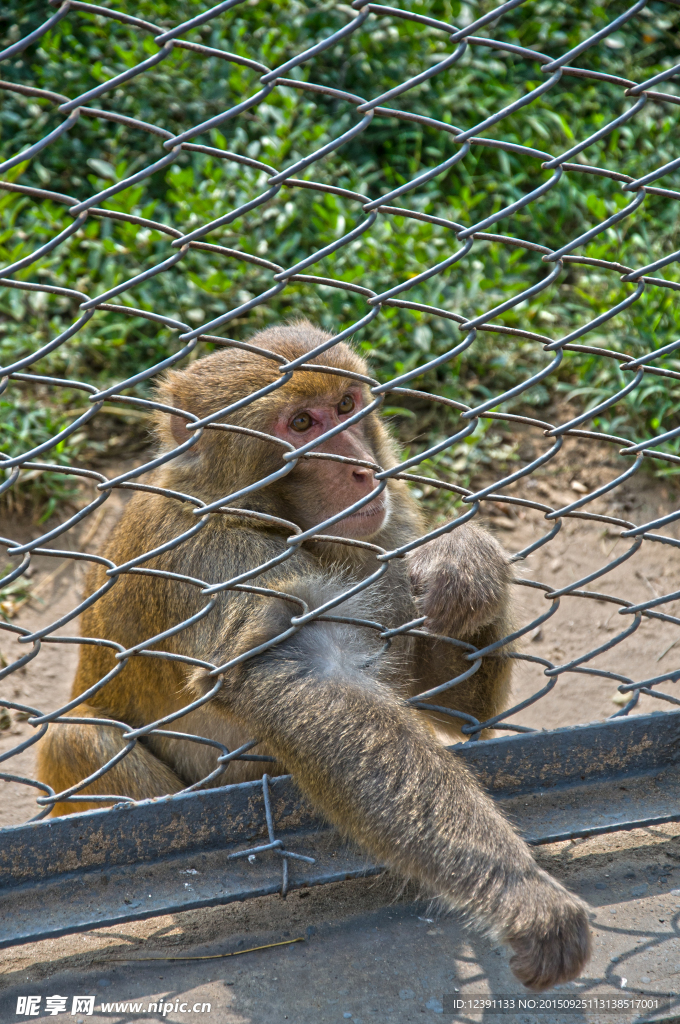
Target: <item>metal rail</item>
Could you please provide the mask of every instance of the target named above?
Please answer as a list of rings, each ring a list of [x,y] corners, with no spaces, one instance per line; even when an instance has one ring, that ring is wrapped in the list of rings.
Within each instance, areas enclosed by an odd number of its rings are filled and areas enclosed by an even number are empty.
[[[287,775],[268,780],[218,788],[131,807],[127,805],[0,830],[0,947],[160,914],[223,904],[282,891],[276,862],[284,844],[291,864],[285,891],[380,873],[383,868],[370,862],[362,852],[340,840],[335,830],[312,816]],[[677,817],[680,783],[677,767],[680,750],[680,712],[638,716],[593,725],[464,744],[455,748],[532,845],[663,823]]]
[[[447,528],[453,529],[483,511],[485,501],[531,509],[545,517],[547,528],[544,537],[513,556],[517,561],[552,541],[567,517],[599,522],[618,529],[627,550],[616,559],[559,589],[519,579],[521,585],[541,588],[553,611],[566,594],[587,602],[608,600],[622,615],[620,631],[605,643],[583,651],[578,657],[560,665],[521,652],[513,655],[518,661],[542,664],[546,683],[533,696],[485,722],[446,708],[441,711],[462,720],[462,732],[477,742],[460,748],[465,757],[494,758],[494,751],[534,750],[545,756],[544,746],[549,740],[525,737],[479,742],[480,732],[490,727],[524,733],[533,731],[512,721],[518,711],[539,700],[567,674],[578,673],[613,679],[631,699],[611,718],[624,719],[636,706],[642,693],[650,695],[671,706],[680,704],[678,699],[660,689],[663,683],[680,680],[680,667],[638,680],[589,665],[594,657],[610,651],[638,629],[643,618],[680,625],[680,619],[663,608],[679,597],[678,593],[669,593],[637,604],[624,597],[600,592],[604,577],[643,545],[664,544],[672,557],[680,542],[662,530],[680,517],[680,511],[642,524],[587,510],[601,495],[618,487],[651,458],[671,466],[680,466],[680,458],[662,449],[665,443],[680,434],[678,427],[635,445],[626,438],[586,429],[588,421],[652,378],[661,378],[670,386],[680,379],[680,372],[653,365],[658,356],[680,347],[680,341],[637,358],[611,348],[583,344],[584,337],[602,327],[623,310],[638,302],[646,289],[663,289],[672,293],[680,290],[680,283],[658,273],[680,259],[680,252],[671,253],[645,266],[634,267],[581,255],[579,249],[629,216],[633,218],[648,194],[664,197],[670,204],[679,201],[680,193],[657,184],[680,165],[680,158],[665,163],[637,179],[607,168],[572,162],[591,146],[635,117],[649,101],[660,104],[672,114],[678,114],[678,95],[658,89],[680,71],[676,66],[639,83],[579,67],[590,48],[599,45],[642,12],[647,0],[639,0],[595,34],[559,57],[518,46],[505,38],[503,17],[523,0],[511,0],[462,28],[406,9],[354,0],[351,6],[339,5],[347,24],[307,50],[272,69],[249,57],[206,46],[191,39],[193,29],[229,17],[242,0],[229,0],[169,29],[108,7],[97,6],[77,0],[49,0],[58,11],[46,14],[45,23],[0,53],[0,59],[14,57],[60,23],[62,29],[92,15],[133,26],[157,46],[153,55],[79,96],[69,97],[18,83],[0,81],[0,88],[51,102],[64,117],[58,127],[0,165],[3,175],[39,154],[71,130],[81,117],[97,118],[101,124],[124,123],[128,128],[152,135],[156,147],[152,160],[129,176],[80,201],[63,194],[15,182],[11,175],[0,183],[0,189],[23,195],[34,204],[56,203],[66,207],[72,220],[47,242],[0,271],[0,285],[11,289],[67,296],[79,303],[79,315],[72,325],[36,350],[0,368],[0,393],[26,382],[50,389],[77,388],[89,395],[90,408],[52,438],[15,457],[0,455],[5,473],[0,494],[15,486],[24,472],[47,471],[94,483],[97,495],[84,509],[29,543],[0,538],[14,567],[0,581],[0,589],[21,578],[29,569],[34,554],[90,562],[97,559],[85,552],[52,546],[107,501],[117,488],[142,489],[145,473],[180,454],[185,445],[110,480],[105,474],[48,460],[59,443],[93,421],[106,402],[141,410],[174,411],[129,389],[179,362],[203,344],[248,346],[215,333],[264,304],[273,304],[290,283],[302,281],[318,287],[339,289],[365,299],[365,313],[353,324],[305,357],[305,362],[343,339],[355,335],[392,306],[450,320],[460,328],[461,340],[446,353],[424,361],[385,384],[371,378],[370,387],[378,406],[386,397],[406,395],[445,404],[458,423],[447,441],[418,454],[394,469],[378,472],[380,482],[395,476],[418,484],[433,483],[470,507],[468,512],[451,521]],[[147,76],[151,88],[154,68],[172,55],[174,48],[185,48],[206,59],[215,57],[258,73],[259,79],[236,104],[176,135],[162,127],[92,104],[109,102],[122,84],[137,76]],[[267,812],[264,832],[261,825],[243,826],[238,838],[248,834],[256,846],[236,851],[239,856],[228,869],[234,872],[233,892],[254,893],[289,888],[291,864],[299,871],[299,861],[310,857],[294,838],[283,846],[269,809],[268,785],[284,802],[293,800],[284,781],[265,781],[198,794],[178,794],[162,802],[94,812],[79,818],[79,829],[96,828],[105,848],[122,820],[143,832],[159,815],[189,822],[197,809],[225,798],[242,806],[243,792],[260,794]],[[273,167],[244,155],[204,144],[205,134],[234,119],[247,128],[248,120],[275,90],[306,90],[351,105],[355,112],[354,124],[330,142],[283,167]],[[114,208],[117,196],[172,164],[181,152],[200,152],[229,164],[258,171],[258,192],[226,214],[205,222],[172,225]],[[259,212],[266,204],[281,203],[284,186],[288,196],[305,189],[340,196],[354,204],[356,221],[349,231],[287,268],[251,253],[204,241],[207,236],[249,212]],[[313,181],[305,176],[314,168],[322,178],[322,162],[365,131],[375,118],[397,118],[400,124],[420,123],[440,132],[447,145],[456,144],[454,155],[381,195],[359,195],[327,181]],[[51,377],[31,372],[31,368],[44,356],[68,345],[98,312],[113,312],[121,318],[142,317],[176,332],[179,344],[174,354],[104,390],[81,380]],[[91,218],[133,224],[141,231],[161,231],[167,238],[167,249],[162,261],[95,296],[53,285],[41,272],[41,260],[79,232]],[[437,34],[450,54],[379,96],[363,97],[313,82],[315,56],[331,49],[341,55],[350,42],[373,31],[382,18],[394,26],[419,26],[424,33]],[[195,248],[210,253],[220,266],[226,260],[244,261],[261,269],[262,291],[202,325],[193,327],[159,311],[116,303],[117,297],[138,295],[145,282],[172,269]],[[402,109],[398,103],[435,76],[455,75],[462,59],[471,49],[480,54],[510,55],[531,64],[541,82],[492,115],[465,129],[445,122],[442,111],[433,109],[431,118]],[[428,182],[466,160],[479,146],[519,153],[543,169],[543,183],[474,223],[463,224],[422,213],[418,205],[419,190]],[[317,276],[315,265],[346,248],[362,244],[379,218],[405,217],[447,228],[454,253],[416,276],[396,281],[390,288],[381,292],[331,276]],[[556,155],[498,138],[500,125],[519,110],[529,112],[533,103],[570,77],[612,83],[620,88],[623,113],[613,116],[595,133]],[[545,368],[474,407],[409,388],[414,379],[452,360],[476,342],[481,332],[492,332],[510,343],[516,338],[541,343],[546,353]],[[432,277],[469,265],[475,253],[475,243],[489,241],[536,254],[535,277],[507,300],[470,319],[451,308],[441,308],[408,299],[408,292]],[[545,453],[476,492],[445,480],[435,480],[410,471],[435,453],[450,448],[485,418],[510,425],[522,423],[546,441]],[[619,182],[622,194],[630,199],[626,206],[556,250],[509,234],[489,233],[512,224],[512,217],[558,187],[562,177],[574,172]],[[549,288],[570,264],[592,265],[621,282],[616,300],[605,313],[559,339],[502,324],[502,315]],[[615,360],[626,377],[625,384],[595,407],[557,424],[503,410],[512,400],[525,395],[556,370],[568,352],[587,352],[601,360]],[[560,508],[509,494],[506,489],[512,482],[529,476],[557,455],[565,437],[573,436],[612,446],[621,456],[621,470],[613,480]],[[0,779],[33,787],[43,793],[36,799],[41,809],[32,822],[47,816],[56,801],[110,800],[79,794],[87,783],[106,774],[113,761],[69,791],[57,794],[33,777],[11,773],[11,758],[34,743],[45,733],[48,723],[62,722],[66,706],[46,711],[3,697],[0,707],[27,715],[36,733],[0,758],[10,770],[0,773]],[[8,621],[0,625],[22,647],[13,662],[0,671],[0,679],[6,679],[38,655],[43,644],[81,644],[93,641],[63,634],[63,628],[100,595],[102,590],[48,626],[34,632]],[[6,850],[28,850],[55,831],[69,831],[62,821],[6,830]],[[666,758],[664,743],[668,725],[676,715],[639,718],[651,748],[659,747],[653,757]],[[232,759],[257,756],[250,753],[256,739],[236,752],[200,737],[185,737],[189,740],[212,743],[216,752],[215,770],[191,791],[218,776]],[[574,812],[570,825],[565,818],[556,833],[539,829],[534,839],[559,838],[566,834],[588,834],[602,826],[578,819],[587,812],[582,808]],[[178,716],[163,717],[139,730],[111,722],[120,729],[130,751],[143,736],[159,731]],[[202,514],[193,533],[232,496],[210,507],[193,497],[155,488],[173,500],[192,500]],[[357,590],[369,586],[403,550],[378,550],[375,573],[357,586]],[[672,786],[668,787],[665,806],[655,807],[654,821],[680,817]],[[306,868],[305,884],[337,877],[322,855],[317,867]],[[291,557],[306,539],[331,532],[329,521],[289,539]],[[263,855],[281,864],[283,881],[264,881],[261,864]],[[117,911],[111,910],[110,920],[142,915],[153,911],[124,902]],[[225,580],[204,590],[206,605],[200,615],[209,614],[212,594],[237,586],[235,580]],[[650,819],[638,808],[617,817],[612,828]],[[531,632],[548,616],[542,615],[502,641],[508,643]],[[132,657],[140,657],[158,641],[153,638],[124,654],[121,667]],[[107,588],[114,586],[121,574],[134,571],[134,566],[119,567],[107,562],[110,581]],[[623,735],[618,724],[610,723],[598,735],[612,737],[612,751],[617,750],[615,738]],[[350,854],[336,854],[342,861],[340,874],[359,871]],[[294,370],[305,372],[307,367],[299,360],[280,366],[282,379]],[[153,912],[180,905],[173,895],[165,895]],[[249,881],[249,858],[258,862],[258,882]],[[224,666],[210,665],[217,693]],[[145,858],[143,840],[126,863]],[[250,490],[262,489],[275,478],[275,473],[262,478]],[[225,410],[193,425],[208,428]],[[250,586],[255,587],[264,566],[254,566]],[[575,732],[559,739],[563,748],[577,741]],[[308,457],[307,449],[284,456],[287,461]],[[214,885],[206,899],[215,902],[224,899]],[[26,937],[48,934],[28,924]],[[324,613],[304,610],[304,623]],[[404,624],[404,632],[416,632],[421,622]],[[187,705],[182,714],[206,702],[203,698]],[[493,38],[478,33],[493,23]],[[532,755],[530,765],[532,773],[540,762]],[[234,835],[220,838],[227,844],[235,841]],[[248,402],[257,402],[260,392],[250,395]],[[387,640],[385,627],[373,624]],[[457,676],[447,684],[452,688],[462,678]],[[70,893],[75,882],[69,882],[63,893]],[[175,540],[176,546],[188,539],[186,535]],[[196,617],[181,624],[181,628],[189,627]],[[122,803],[133,804],[129,797],[119,797]],[[586,589],[597,580],[598,590]],[[63,871],[52,866],[40,871]],[[321,437],[309,450],[324,442]],[[468,656],[475,663],[475,650]],[[655,768],[651,761],[644,770]],[[418,696],[411,701],[418,708]],[[420,543],[434,535],[429,532]],[[631,719],[630,729],[638,728]]]

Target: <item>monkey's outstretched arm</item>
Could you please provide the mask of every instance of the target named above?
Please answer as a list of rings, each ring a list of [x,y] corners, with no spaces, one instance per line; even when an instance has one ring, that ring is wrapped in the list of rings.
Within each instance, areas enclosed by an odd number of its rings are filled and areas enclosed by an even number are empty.
[[[589,954],[589,929],[584,905],[537,866],[526,846],[460,761],[433,740],[414,712],[387,687],[352,665],[345,631],[334,624],[321,622],[305,626],[295,637],[248,663],[236,676],[227,676],[219,699],[287,766],[306,795],[332,822],[374,856],[407,876],[416,877],[450,906],[463,910],[472,922],[515,949],[511,965],[520,981],[539,990],[578,975]]]

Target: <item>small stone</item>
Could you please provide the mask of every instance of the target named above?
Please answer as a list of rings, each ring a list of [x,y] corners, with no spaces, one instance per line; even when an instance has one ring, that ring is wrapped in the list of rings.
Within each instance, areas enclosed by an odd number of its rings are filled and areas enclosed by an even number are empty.
[[[343,1014],[343,1018],[348,1019],[350,1019],[352,1016],[351,1012],[344,1012]]]
[[[647,976],[644,976],[640,979],[642,983],[646,984],[651,982],[651,978]]]
[[[618,963],[620,961],[621,957],[619,955],[615,955],[611,957],[610,958],[610,962],[614,963]]]
[[[623,706],[628,703],[631,698],[631,693],[620,693],[616,690],[611,697],[611,701],[618,706]]]
[[[573,480],[571,483],[571,488],[578,493],[583,494],[588,493],[588,488],[581,482],[577,480]]]
[[[560,558],[556,558],[551,561],[550,566],[550,570],[553,572],[558,572],[562,568],[563,564],[562,560]]]
[[[677,889],[674,889],[670,890],[670,895],[676,896],[680,896],[680,889],[675,888]]]

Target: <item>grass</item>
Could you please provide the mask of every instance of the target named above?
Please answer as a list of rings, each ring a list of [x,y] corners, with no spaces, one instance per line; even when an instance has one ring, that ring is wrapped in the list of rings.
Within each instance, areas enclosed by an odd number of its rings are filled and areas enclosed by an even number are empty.
[[[99,16],[73,12],[2,71],[7,80],[74,96],[157,52],[151,35]],[[176,48],[168,59],[103,99],[102,105],[177,132],[214,115],[235,99],[256,90],[259,72]],[[184,151],[170,167],[104,203],[105,207],[185,228],[220,216],[264,191],[266,171]],[[158,158],[158,141],[153,135],[82,115],[73,128],[33,160],[12,169],[6,178],[82,199]],[[282,86],[252,111],[197,140],[280,168],[321,146],[356,122],[351,104]],[[444,35],[410,21],[371,15],[370,27],[290,74],[372,97],[441,59],[451,49]],[[283,188],[275,200],[210,235],[208,240],[288,266],[344,234],[364,217],[356,201],[312,190]],[[169,256],[168,235],[110,219],[90,217],[79,231],[53,252],[14,277],[94,296]],[[445,159],[457,150],[447,133],[378,116],[360,137],[300,175],[375,198]],[[105,385],[132,375],[178,351],[177,333],[140,318],[101,310],[74,338],[30,365],[30,372]],[[533,63],[474,45],[454,67],[394,101],[403,109],[468,128],[544,81]],[[192,249],[178,265],[114,300],[198,325],[266,290],[272,275],[258,266]],[[546,180],[538,160],[475,145],[467,159],[397,203],[467,225],[513,201]],[[383,214],[362,238],[312,268],[312,272],[384,290],[444,259],[459,247],[451,230],[403,216]],[[275,66],[346,24],[348,13],[333,3],[282,0],[275,24],[269,8],[246,4],[195,31],[190,38]],[[621,86],[565,76],[548,93],[488,131],[487,135],[558,155],[629,107]],[[407,299],[473,317],[546,276],[546,266],[536,252],[479,240],[466,260],[409,291]],[[631,202],[616,180],[571,171],[547,194],[494,230],[556,248]],[[463,355],[415,381],[414,386],[472,404],[500,393],[544,367],[548,357],[539,341],[482,333]],[[552,286],[501,316],[499,323],[558,338],[599,316],[632,291],[610,271],[571,263]],[[652,0],[638,18],[577,60],[579,66],[640,81],[679,61],[680,10]],[[449,349],[462,338],[455,322],[418,311],[388,307],[355,339],[383,382]],[[552,54],[564,52],[624,10],[622,2],[576,5],[560,0],[523,4],[484,32]],[[0,452],[13,457],[59,432],[86,408],[86,395],[73,389],[12,381],[0,399],[4,424]],[[587,149],[583,161],[638,177],[677,155],[677,106],[648,102],[635,118]],[[0,297],[0,360],[5,365],[40,349],[77,320],[79,296],[4,289]],[[678,203],[648,194],[639,210],[577,251],[582,255],[638,267],[680,248]],[[593,407],[629,381],[615,360],[569,351],[557,371],[504,409],[536,412],[565,397],[576,411]],[[678,292],[649,287],[638,302],[582,340],[637,357],[680,338]],[[299,282],[229,326],[232,338],[245,339],[256,329],[301,312],[327,329],[342,330],[367,312],[360,295]],[[631,395],[592,421],[593,428],[639,440],[679,425],[680,396],[667,379],[648,376]],[[72,222],[65,205],[0,191],[0,265],[22,258]],[[0,119],[0,158],[13,155],[61,122],[54,103],[5,91]],[[512,460],[513,439],[487,420],[477,432],[437,460],[437,471],[468,475],[487,460]],[[399,414],[412,450],[452,433],[449,416],[405,408]],[[45,18],[44,3],[8,0],[0,17],[1,46],[37,27]],[[108,442],[85,426],[43,456],[62,464],[104,457]],[[193,1],[137,0],[134,14],[164,27],[196,14]],[[21,484],[47,514],[68,497],[68,485],[60,475],[40,473]],[[474,18],[494,5],[410,0],[412,10],[452,22]],[[679,370],[673,353],[658,358],[655,365]],[[671,189],[680,185],[677,171],[657,183]],[[677,262],[658,274],[680,282]],[[658,87],[678,95],[677,78]],[[680,438],[660,450],[680,454]],[[149,394],[145,383],[129,393]]]

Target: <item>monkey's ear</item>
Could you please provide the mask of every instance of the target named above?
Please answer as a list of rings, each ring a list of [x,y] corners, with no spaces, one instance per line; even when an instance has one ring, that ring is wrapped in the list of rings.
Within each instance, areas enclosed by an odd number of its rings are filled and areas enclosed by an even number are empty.
[[[170,433],[175,444],[180,445],[189,440],[193,433],[186,428],[187,421],[184,417],[170,414],[169,419]],[[200,439],[184,453],[188,457],[197,456],[202,447]],[[172,395],[169,402],[174,408],[180,409],[185,408],[185,402]]]
[[[169,415],[171,433],[174,439],[177,444],[182,444],[188,440],[192,433],[186,427],[187,420],[182,417],[175,415]]]

